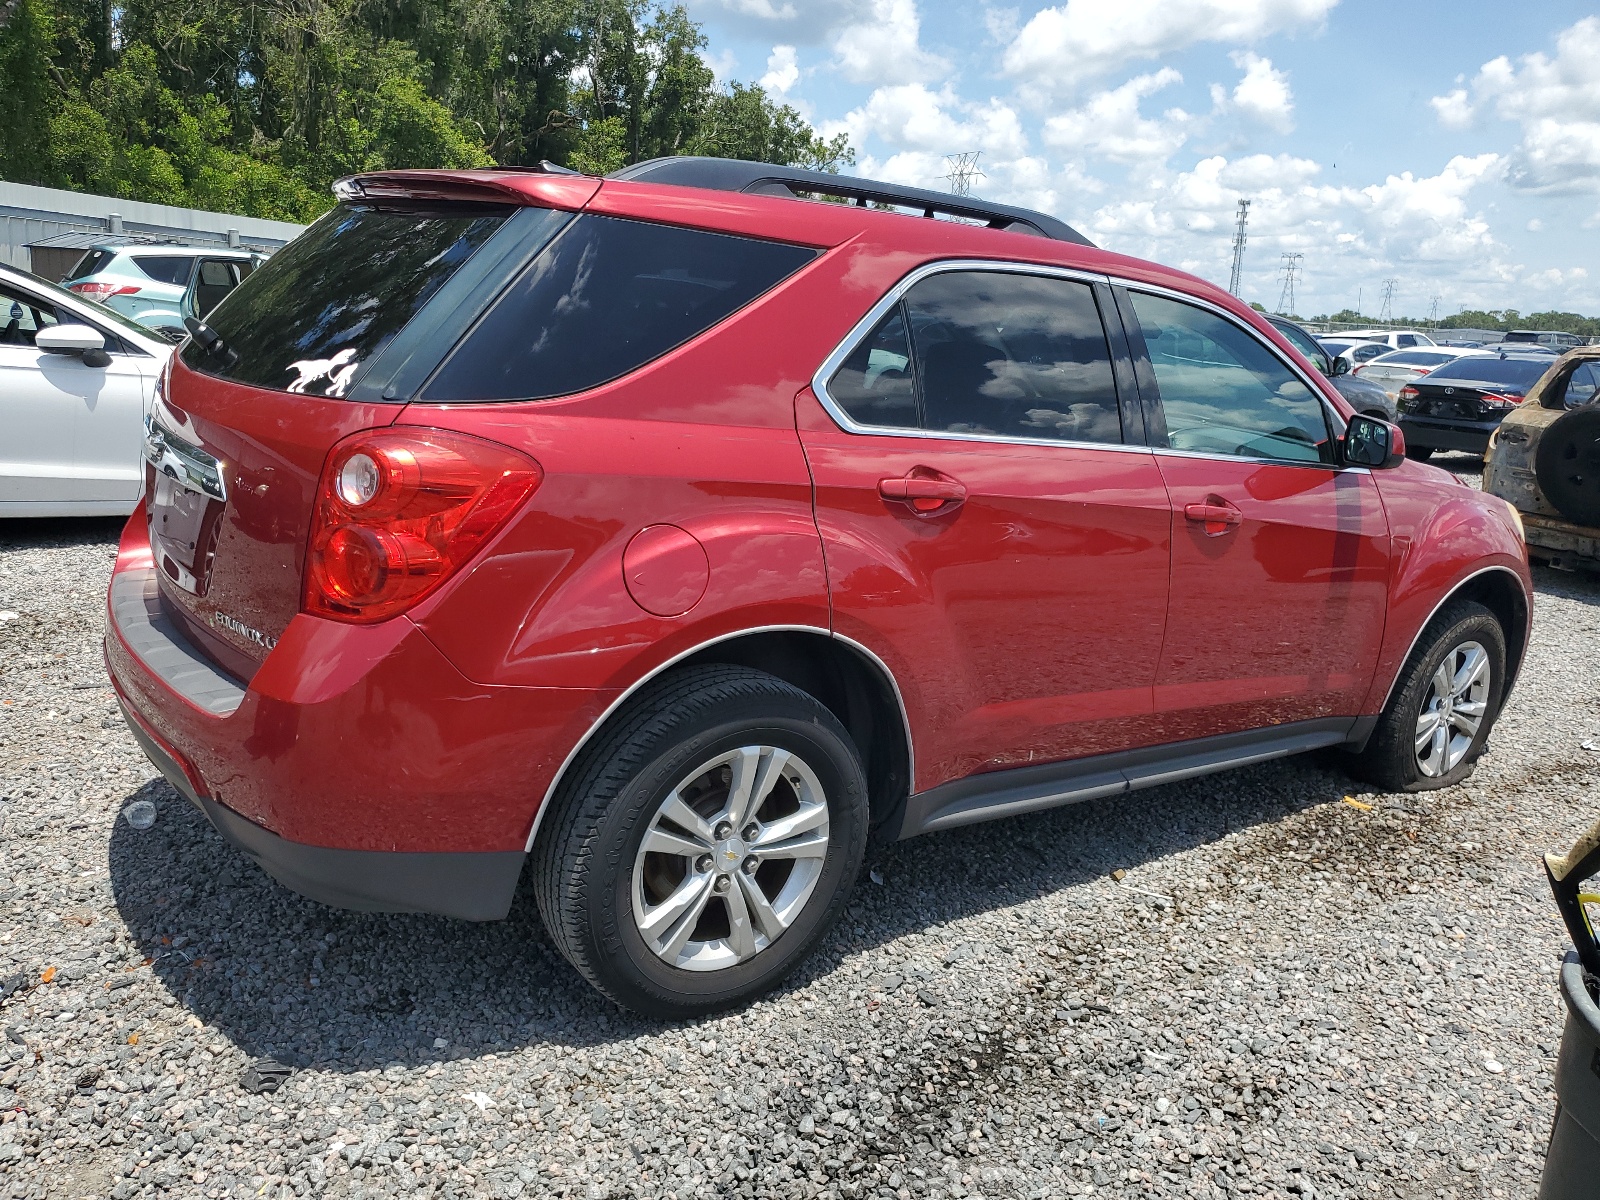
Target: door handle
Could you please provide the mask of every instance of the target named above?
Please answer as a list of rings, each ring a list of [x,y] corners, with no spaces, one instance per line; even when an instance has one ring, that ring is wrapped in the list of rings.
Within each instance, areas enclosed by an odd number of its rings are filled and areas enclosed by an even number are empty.
[[[879,495],[884,499],[907,503],[918,515],[928,515],[945,511],[963,502],[967,496],[967,489],[957,481],[947,478],[910,475],[905,477],[881,479],[878,484]]]
[[[1207,536],[1218,536],[1241,524],[1243,515],[1239,509],[1221,497],[1212,496],[1206,502],[1185,504],[1184,513],[1187,520],[1203,525]]]

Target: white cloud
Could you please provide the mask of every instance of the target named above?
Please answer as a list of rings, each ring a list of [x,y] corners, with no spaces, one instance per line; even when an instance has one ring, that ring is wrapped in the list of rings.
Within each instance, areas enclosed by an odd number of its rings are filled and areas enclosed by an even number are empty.
[[[1135,60],[1168,56],[1197,43],[1247,44],[1271,35],[1319,27],[1338,0],[1117,0],[1068,0],[1065,4],[1040,10],[1023,27],[1005,51],[1004,70],[1052,93],[1071,88],[1082,78],[1101,76]]]
[[[1235,52],[1230,56],[1234,64],[1246,73],[1231,95],[1231,108],[1243,115],[1281,133],[1289,133],[1293,128],[1293,98],[1286,73],[1274,68],[1270,60],[1249,52]]]
[[[1600,191],[1600,69],[1600,17],[1590,16],[1578,21],[1558,35],[1555,56],[1537,53],[1522,56],[1516,64],[1503,55],[1484,64],[1469,85],[1431,100],[1440,122],[1451,128],[1463,128],[1489,105],[1499,117],[1520,122],[1523,137],[1510,158],[1508,180],[1515,186],[1535,191],[1556,192]]]
[[[795,47],[791,45],[775,45],[768,58],[766,72],[758,82],[763,88],[776,96],[785,96],[798,80],[800,76]]]
[[[896,84],[922,82],[949,71],[949,63],[923,49],[920,44],[920,20],[914,0],[871,0],[870,8],[861,14],[859,20],[841,29],[833,40],[836,66],[847,79],[857,83]]]
[[[1047,144],[1065,150],[1082,152],[1112,161],[1156,166],[1162,163],[1184,144],[1192,118],[1181,109],[1170,109],[1160,121],[1144,118],[1138,109],[1142,100],[1182,80],[1181,74],[1170,67],[1151,74],[1137,76],[1116,88],[1095,94],[1081,107],[1053,116],[1045,122],[1043,136]]]
[[[1457,88],[1443,96],[1433,97],[1430,102],[1441,124],[1450,129],[1464,129],[1472,123],[1475,115],[1475,109],[1465,88]]]
[[[821,130],[827,136],[846,131],[858,147],[872,136],[895,148],[937,156],[942,171],[943,154],[982,148],[986,165],[1016,159],[1026,154],[1027,140],[1016,112],[998,99],[975,104],[961,101],[950,88],[935,94],[920,82],[876,88],[863,106],[846,115],[842,121]]]
[[[733,79],[738,69],[738,62],[735,54],[730,48],[725,48],[720,51],[706,56],[707,65],[711,70],[717,86],[726,86],[729,81]],[[585,85],[589,84],[586,67],[584,73]]]

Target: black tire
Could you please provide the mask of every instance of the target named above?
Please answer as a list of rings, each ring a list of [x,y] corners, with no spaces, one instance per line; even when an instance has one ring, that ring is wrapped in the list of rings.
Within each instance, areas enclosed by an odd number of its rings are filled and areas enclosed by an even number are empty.
[[[1540,437],[1535,456],[1535,473],[1540,489],[1553,506],[1570,521],[1583,526],[1600,526],[1600,408],[1588,405],[1564,414],[1551,424]]]
[[[1504,632],[1496,615],[1477,602],[1461,600],[1449,604],[1431,622],[1401,672],[1390,699],[1367,746],[1353,760],[1351,773],[1383,790],[1393,792],[1416,792],[1451,786],[1469,777],[1481,756],[1501,707],[1506,677],[1506,649]],[[1482,721],[1456,766],[1439,774],[1426,774],[1418,760],[1416,734],[1424,705],[1430,698],[1431,680],[1445,658],[1464,645],[1475,642],[1487,652],[1489,673]]]
[[[1416,446],[1408,443],[1405,452],[1405,456],[1412,461],[1427,462],[1434,453],[1434,449],[1430,447]]]
[[[812,696],[766,673],[743,667],[711,665],[678,671],[641,691],[575,763],[545,819],[532,858],[532,884],[539,911],[556,947],[591,984],[617,1003],[643,1015],[671,1019],[693,1017],[737,1006],[774,987],[804,960],[841,914],[859,873],[869,828],[866,780],[857,750],[839,720]],[[685,970],[662,959],[646,942],[634,919],[633,876],[641,845],[664,800],[696,767],[730,750],[755,742],[797,754],[816,775],[828,805],[828,845],[819,877],[790,926],[752,957],[717,970]]]

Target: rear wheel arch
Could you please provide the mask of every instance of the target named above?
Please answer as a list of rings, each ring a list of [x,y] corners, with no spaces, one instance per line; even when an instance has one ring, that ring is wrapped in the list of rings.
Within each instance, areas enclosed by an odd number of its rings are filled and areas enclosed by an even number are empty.
[[[737,665],[763,671],[813,696],[839,720],[855,744],[866,772],[871,824],[875,829],[897,814],[909,792],[913,776],[913,755],[908,714],[893,675],[877,656],[858,644],[815,627],[759,628],[718,638],[664,664],[642,677],[585,733],[551,780],[526,842],[530,852],[543,831],[544,819],[564,782],[577,767],[586,748],[603,740],[608,730],[631,718],[641,693],[653,694],[662,683],[690,668],[708,665]]]

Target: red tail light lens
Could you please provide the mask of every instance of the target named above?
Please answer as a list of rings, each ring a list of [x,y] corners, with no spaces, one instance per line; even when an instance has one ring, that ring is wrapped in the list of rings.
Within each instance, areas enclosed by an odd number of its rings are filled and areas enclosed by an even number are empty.
[[[1417,388],[1408,385],[1401,388],[1399,395],[1401,399],[1408,400],[1415,400],[1420,394]]]
[[[535,461],[507,447],[459,434],[424,429],[388,430],[357,434],[337,446],[324,467],[310,533],[304,603],[306,612],[351,622],[374,622],[389,618],[417,603],[472,557],[538,487],[543,473]]]
[[[1481,402],[1490,407],[1509,408],[1519,405],[1523,400],[1524,396],[1513,394],[1503,394],[1488,392],[1483,392],[1480,396]]]
[[[91,300],[102,303],[110,297],[138,293],[141,289],[135,285],[119,285],[112,283],[94,282],[68,284],[70,290]]]

